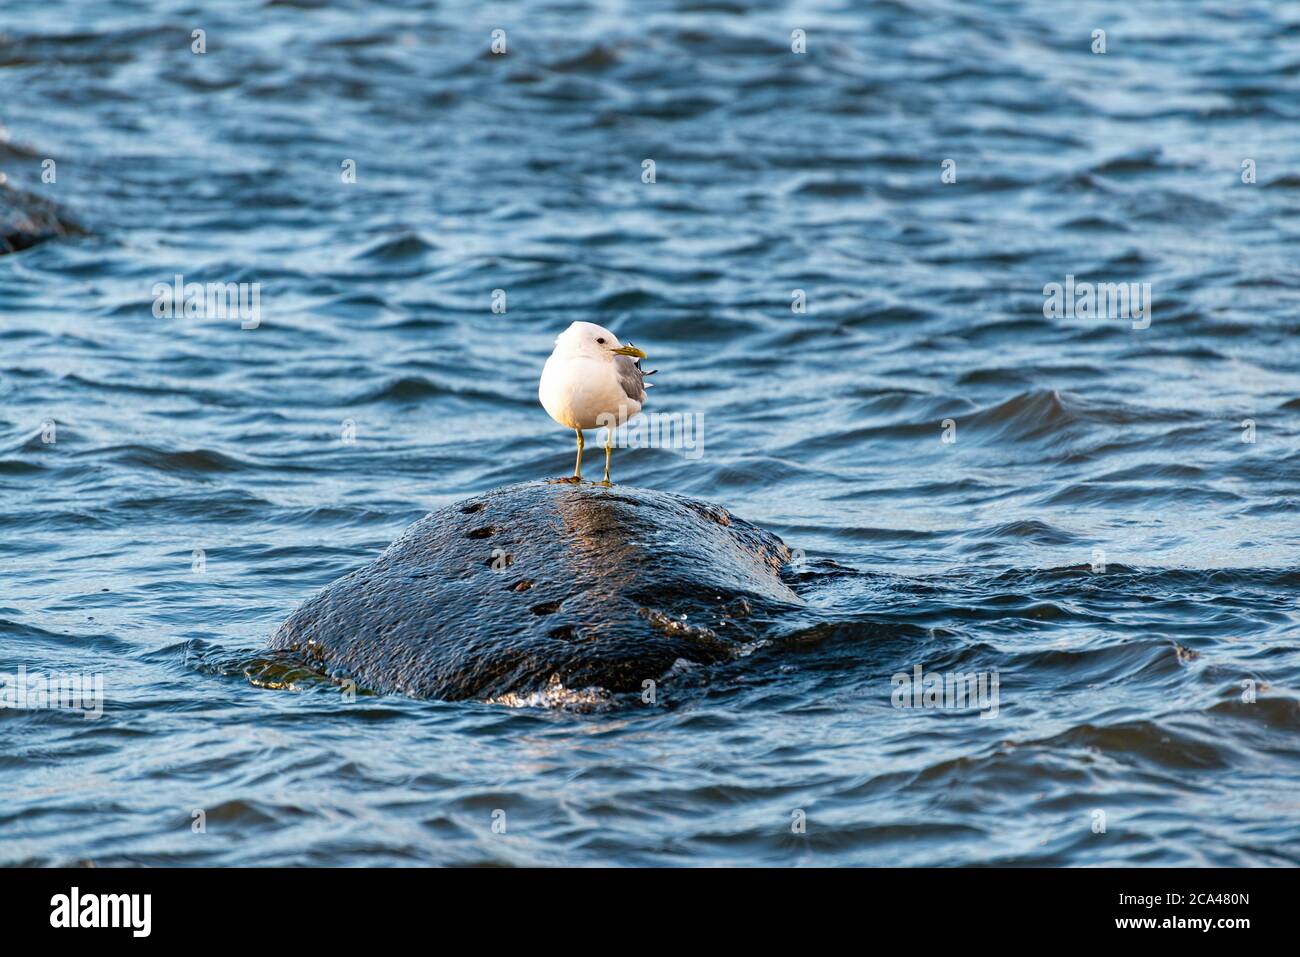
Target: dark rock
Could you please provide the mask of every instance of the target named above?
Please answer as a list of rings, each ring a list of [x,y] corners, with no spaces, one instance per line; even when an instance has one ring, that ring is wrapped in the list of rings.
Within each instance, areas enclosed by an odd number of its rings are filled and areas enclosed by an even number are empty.
[[[536,482],[496,490],[439,510],[412,525],[373,563],[338,580],[300,607],[271,637],[272,648],[297,654],[311,666],[339,680],[352,679],[363,689],[445,699],[492,698],[543,691],[559,684],[568,689],[601,688],[611,692],[640,691],[644,680],[661,678],[676,662],[713,663],[741,655],[769,617],[801,603],[780,575],[791,554],[779,539],[718,507],[667,493],[622,486],[609,488]]]
[[[3,171],[20,165],[32,170],[38,178],[40,157],[28,149],[9,142],[0,142],[0,255],[19,251],[58,236],[82,235],[84,231],[56,205],[48,200],[8,185]]]
[[[20,251],[52,238],[82,234],[82,229],[65,216],[53,203],[7,185],[0,185],[0,255]]]

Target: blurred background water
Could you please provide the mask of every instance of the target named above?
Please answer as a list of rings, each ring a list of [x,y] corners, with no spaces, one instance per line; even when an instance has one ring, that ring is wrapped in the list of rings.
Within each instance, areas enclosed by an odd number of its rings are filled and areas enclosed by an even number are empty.
[[[1271,3],[759,2],[716,0],[497,3],[7,0],[0,10],[0,115],[11,143],[0,164],[10,183],[66,205],[90,233],[0,258],[0,671],[102,673],[106,711],[99,721],[58,710],[0,710],[0,862],[10,864],[1070,864],[1276,865],[1300,863],[1299,624],[1300,306],[1300,5]],[[704,414],[704,455],[645,448],[615,454],[615,480],[715,500],[806,551],[811,614],[745,660],[667,680],[657,705],[594,713],[362,696],[348,703],[326,682],[266,680],[258,657],[270,632],[303,598],[369,559],[427,510],[506,483],[566,473],[573,442],[537,405],[536,381],[555,335],[574,319],[596,320],[647,350],[659,369],[650,410]],[[999,673],[1000,713],[893,708],[890,675],[914,668]],[[1045,318],[1043,286],[1066,279],[1152,283],[1152,321]],[[153,316],[153,286],[180,273],[190,282],[260,282],[262,321]],[[505,30],[507,54],[489,52],[493,29]]]

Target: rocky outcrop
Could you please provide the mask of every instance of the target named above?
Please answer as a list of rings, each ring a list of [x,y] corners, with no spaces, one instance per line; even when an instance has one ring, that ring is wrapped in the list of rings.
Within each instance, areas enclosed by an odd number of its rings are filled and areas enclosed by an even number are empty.
[[[297,656],[322,673],[369,690],[440,699],[498,698],[557,687],[636,691],[680,662],[711,663],[743,655],[767,618],[801,603],[781,576],[791,553],[779,539],[713,505],[666,493],[621,486],[609,488],[535,482],[496,490],[434,512],[411,526],[372,563],[338,580],[300,607],[274,634],[271,647]]]
[[[83,234],[83,230],[51,201],[8,185],[0,174],[0,255],[16,252],[55,237]],[[39,157],[13,145],[0,142],[0,173],[18,163],[39,170]]]

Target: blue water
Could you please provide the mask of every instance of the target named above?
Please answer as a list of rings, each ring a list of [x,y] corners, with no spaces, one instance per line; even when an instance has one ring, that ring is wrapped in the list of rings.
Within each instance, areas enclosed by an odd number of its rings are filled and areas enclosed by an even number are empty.
[[[291,864],[1292,865],[1300,863],[1300,154],[1300,5],[1274,3],[646,2],[461,4],[7,0],[0,10],[0,166],[11,184],[61,203],[90,233],[0,258],[0,672],[102,675],[103,717],[55,709],[0,710],[0,864]],[[794,624],[743,660],[669,676],[655,705],[596,710],[341,696],[335,685],[271,669],[265,639],[302,599],[373,557],[426,511],[484,490],[569,470],[573,439],[537,405],[536,382],[555,335],[575,318],[600,322],[649,352],[659,372],[648,410],[704,414],[704,454],[637,448],[615,453],[615,480],[714,500],[804,550],[818,624]],[[997,672],[999,713],[892,706],[892,674]],[[154,284],[261,282],[261,321],[153,316]],[[1150,282],[1151,320],[1044,316],[1045,284]],[[506,30],[507,54],[489,52],[493,29]],[[806,30],[807,53],[791,53],[791,30]]]

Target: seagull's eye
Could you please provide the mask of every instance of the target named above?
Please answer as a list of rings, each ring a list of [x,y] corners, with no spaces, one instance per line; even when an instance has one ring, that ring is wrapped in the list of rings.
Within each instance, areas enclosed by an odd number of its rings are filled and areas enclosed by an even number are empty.
[[[596,340],[598,344],[605,344],[606,340],[603,338],[597,338],[597,340]]]

